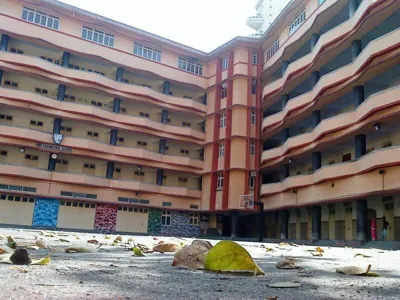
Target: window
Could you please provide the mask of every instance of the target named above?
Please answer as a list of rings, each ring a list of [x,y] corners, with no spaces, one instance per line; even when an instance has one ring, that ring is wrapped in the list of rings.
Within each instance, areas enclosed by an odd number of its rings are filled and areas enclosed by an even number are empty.
[[[97,167],[93,164],[85,163],[84,166],[84,168],[90,169],[94,169]]]
[[[302,11],[296,18],[289,26],[289,36],[293,35],[297,30],[304,22],[306,18],[306,14],[305,11]]]
[[[74,96],[65,94],[64,96],[64,100],[68,100],[75,101],[76,99],[76,97]]]
[[[169,226],[171,223],[171,212],[169,211],[163,211],[162,213],[162,217],[161,224],[165,226]]]
[[[217,189],[222,189],[223,187],[223,182],[224,178],[223,177],[223,173],[219,173],[217,179]]]
[[[266,60],[269,60],[279,49],[279,39],[275,41],[272,45],[266,52]]]
[[[7,80],[5,80],[4,83],[5,86],[15,87],[18,88],[18,83]]]
[[[135,171],[134,174],[136,176],[145,176],[145,173],[142,171]]]
[[[114,36],[110,34],[105,33],[101,31],[92,29],[87,27],[83,27],[82,32],[82,38],[107,46],[112,47],[114,47]]]
[[[0,155],[3,156],[7,156],[8,151],[7,153],[7,151],[2,151],[4,150],[0,151]]]
[[[87,133],[88,136],[97,137],[99,137],[99,134],[97,132],[93,132],[89,131]]]
[[[119,137],[117,138],[118,142],[124,142],[124,138],[123,137]]]
[[[22,19],[26,20],[30,22],[35,23],[39,25],[58,30],[60,22],[58,17],[55,17],[42,12],[36,11],[35,10],[24,7],[23,10],[22,15]]]
[[[36,161],[38,161],[38,156],[34,155],[26,154],[25,157],[25,159]]]
[[[223,71],[224,70],[228,69],[228,58],[224,58],[223,60],[222,58],[222,61],[221,65]]]
[[[250,175],[252,175],[251,173],[253,172],[249,172],[248,185],[248,186],[250,189],[254,189],[255,187],[255,180],[256,178]]]
[[[223,157],[225,153],[225,147],[224,143],[220,143],[222,144],[219,144],[219,157]]]
[[[68,160],[64,160],[58,159],[56,161],[57,164],[68,165]]]
[[[178,68],[188,72],[193,73],[198,75],[202,75],[202,71],[203,69],[202,65],[197,63],[191,62],[185,59],[181,58],[179,58],[178,63]]]
[[[147,142],[141,141],[137,141],[137,145],[140,146],[145,146],[146,147],[147,146]]]
[[[31,120],[30,123],[31,125],[38,126],[43,126],[43,122],[39,121]]]
[[[24,52],[25,51],[18,49],[12,48],[11,47],[10,52],[18,54],[23,54]]]
[[[178,180],[179,182],[186,183],[188,182],[188,179],[183,177],[179,177]]]
[[[223,99],[227,97],[227,85],[228,84],[224,83],[221,88],[221,99]]]
[[[164,202],[163,201],[162,206],[168,207],[171,207],[172,206],[172,202]]]
[[[186,122],[182,122],[182,126],[185,127],[191,127],[191,123]]]
[[[144,46],[140,44],[134,43],[134,54],[138,56],[142,57],[155,61],[160,62],[161,60],[161,52],[157,50],[153,49],[149,47]]]
[[[138,114],[142,117],[149,118],[149,114],[147,113],[141,112]]]
[[[226,113],[224,113],[220,115],[220,128],[222,128],[226,127]]]
[[[197,214],[191,213],[189,216],[189,224],[194,225],[198,225],[199,223],[199,215]]]
[[[251,110],[251,114],[250,118],[251,120],[251,124],[254,125],[256,124],[256,112],[255,110]]]
[[[13,117],[9,115],[0,114],[0,120],[3,119],[7,121],[12,121],[13,119]]]
[[[114,168],[114,171],[117,173],[121,173],[121,168]]]
[[[72,128],[71,127],[67,127],[61,126],[60,129],[61,131],[72,132]]]
[[[249,151],[251,155],[255,155],[256,144],[255,140],[251,140],[249,146],[250,150],[249,148]]]
[[[54,59],[50,58],[44,56],[40,56],[40,58],[49,62],[53,62],[53,60]],[[55,63],[57,61],[56,59]],[[58,64],[60,64],[59,62]]]
[[[258,80],[254,79],[253,78],[251,88],[251,92],[254,96],[256,94],[257,90],[257,81]]]
[[[35,88],[35,92],[38,93],[47,95],[48,94],[48,90],[40,88]]]
[[[185,149],[181,149],[180,152],[180,153],[185,155],[189,155],[189,150]]]
[[[252,54],[252,63],[253,65],[257,65],[258,63],[258,55],[257,51],[253,51]]]
[[[349,153],[342,156],[342,162],[344,162],[351,161],[352,157],[351,159],[351,153]]]
[[[190,205],[190,208],[193,209],[199,209],[199,205],[192,205],[194,204]]]

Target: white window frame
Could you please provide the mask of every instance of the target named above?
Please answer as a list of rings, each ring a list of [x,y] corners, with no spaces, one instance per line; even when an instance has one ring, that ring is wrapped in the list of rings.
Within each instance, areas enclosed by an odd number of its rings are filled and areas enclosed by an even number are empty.
[[[41,12],[25,7],[23,9],[21,18],[27,21],[38,25],[56,30],[59,30],[60,24],[60,19],[57,17]]]
[[[161,62],[161,51],[142,45],[138,43],[134,42],[134,52],[133,50],[134,55],[138,56],[151,60],[159,62]]]
[[[187,72],[195,74],[202,76],[203,74],[203,66],[200,64],[193,62],[191,62],[183,58],[179,58],[178,61],[178,68]]]
[[[225,145],[224,143],[220,143],[219,146],[219,153],[218,151],[219,155],[219,158],[224,157],[225,153]]]
[[[272,45],[266,52],[265,57],[266,55],[266,60],[269,60],[280,48],[279,39],[275,41]]]
[[[226,113],[222,113],[220,116],[220,128],[222,128],[226,127]]]
[[[222,59],[221,66],[223,72],[225,70],[228,69],[229,63],[228,58],[223,58],[225,59]]]
[[[223,187],[224,181],[224,177],[223,173],[218,173],[217,178],[217,189],[222,189]]]
[[[252,65],[257,65],[258,63],[258,52],[256,51],[252,51]]]
[[[221,99],[223,99],[227,97],[227,85],[225,82],[223,85],[222,83],[221,90]]]
[[[94,29],[89,27],[83,26],[82,29],[82,38],[93,42],[113,48],[115,43],[115,39],[114,35],[109,34],[99,30]]]
[[[304,9],[295,19],[289,26],[289,36],[292,36],[305,21],[306,19],[306,13]]]
[[[171,224],[171,211],[163,211],[162,214],[161,221],[161,225],[164,226],[170,226]]]
[[[250,155],[255,155],[256,145],[256,144],[255,140],[250,140],[249,147],[249,151]]]
[[[251,110],[250,117],[251,124],[254,125],[256,124],[256,112],[255,110]]]
[[[194,213],[190,213],[189,218],[189,224],[192,225],[198,225],[199,223],[199,214]]]

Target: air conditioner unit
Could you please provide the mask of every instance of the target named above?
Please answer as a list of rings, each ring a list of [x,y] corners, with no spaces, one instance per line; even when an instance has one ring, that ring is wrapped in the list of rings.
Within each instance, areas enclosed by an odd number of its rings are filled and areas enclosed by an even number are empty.
[[[257,176],[257,172],[255,171],[251,171],[250,174],[251,177],[256,177]]]

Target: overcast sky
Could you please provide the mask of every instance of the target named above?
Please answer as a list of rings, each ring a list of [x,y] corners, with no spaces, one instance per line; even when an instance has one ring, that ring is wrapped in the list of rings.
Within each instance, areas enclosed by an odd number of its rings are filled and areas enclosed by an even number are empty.
[[[247,27],[246,22],[248,17],[256,14],[255,8],[256,0],[61,0],[61,1],[115,20],[150,32],[207,52],[212,50],[233,38],[239,35],[246,36],[254,32],[251,28]]]

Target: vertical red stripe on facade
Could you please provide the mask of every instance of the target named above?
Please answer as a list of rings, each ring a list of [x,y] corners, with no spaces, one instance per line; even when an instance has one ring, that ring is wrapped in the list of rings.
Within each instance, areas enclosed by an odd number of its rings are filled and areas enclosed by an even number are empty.
[[[228,74],[227,87],[226,118],[225,141],[224,167],[224,182],[222,198],[222,209],[224,210],[228,209],[229,205],[230,178],[230,173],[231,147],[232,123],[232,115],[233,93],[233,82],[232,75],[233,77],[234,56],[234,52],[230,51],[228,54]]]
[[[252,97],[251,95],[252,73],[252,49],[248,49],[248,56],[247,73],[248,77],[247,92],[247,104],[246,102],[247,107],[246,112],[247,112],[246,121],[246,147],[245,168],[246,170],[244,184],[244,193],[245,195],[249,194],[249,179],[250,159],[250,155],[249,151],[250,145],[251,127],[250,123],[251,105],[252,105],[251,101]]]
[[[263,115],[261,104],[261,95],[262,91],[261,87],[261,83],[262,65],[264,60],[263,51],[260,49],[258,52],[257,76],[256,104],[257,113],[256,124],[256,141],[255,164],[255,168],[257,172],[255,183],[255,190],[254,197],[257,202],[259,199],[261,185],[260,184],[260,174],[259,169],[260,171],[261,149],[260,134]]]
[[[219,112],[220,108],[221,98],[221,88],[222,68],[221,64],[222,62],[219,57],[216,62],[216,79],[214,103],[214,116],[213,114],[214,122],[213,133],[212,154],[212,158],[210,190],[210,209],[211,211],[215,210],[216,206],[217,181],[218,165],[219,140],[220,116]]]

